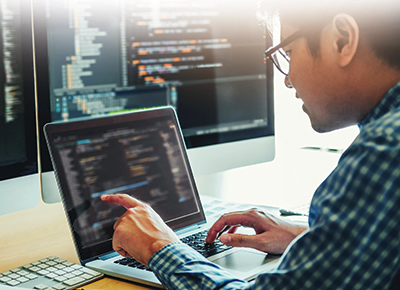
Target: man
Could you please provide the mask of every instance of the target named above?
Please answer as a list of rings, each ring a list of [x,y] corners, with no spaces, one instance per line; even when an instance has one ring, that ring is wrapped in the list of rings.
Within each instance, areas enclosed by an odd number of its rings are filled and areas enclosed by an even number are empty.
[[[127,208],[127,212],[116,222],[113,244],[115,250],[125,256],[131,256],[150,267],[168,289],[391,289],[396,289],[396,276],[400,267],[400,130],[400,20],[397,3],[384,1],[356,1],[298,1],[281,0],[265,3],[265,7],[278,11],[281,24],[282,44],[266,51],[266,56],[273,61],[280,71],[286,74],[285,82],[288,87],[296,89],[296,96],[304,102],[303,109],[310,119],[313,128],[319,132],[326,132],[358,123],[360,130],[359,136],[342,156],[337,167],[315,192],[311,205],[308,228],[303,228],[257,211],[225,214],[210,229],[206,242],[212,242],[222,233],[220,240],[227,245],[253,247],[269,253],[283,253],[278,269],[272,273],[262,273],[252,283],[236,279],[183,244],[152,209],[139,201],[125,195],[103,196],[105,202],[122,205]],[[238,225],[254,227],[256,234],[252,236],[244,236],[234,233]]]

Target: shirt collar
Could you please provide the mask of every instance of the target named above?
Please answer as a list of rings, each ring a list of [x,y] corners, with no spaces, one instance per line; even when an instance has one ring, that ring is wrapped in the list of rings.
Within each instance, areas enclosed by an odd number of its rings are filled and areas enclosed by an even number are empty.
[[[378,119],[387,113],[393,110],[398,107],[400,107],[400,82],[399,82],[395,85],[388,91],[377,105],[369,114],[358,126],[361,128],[371,122]]]

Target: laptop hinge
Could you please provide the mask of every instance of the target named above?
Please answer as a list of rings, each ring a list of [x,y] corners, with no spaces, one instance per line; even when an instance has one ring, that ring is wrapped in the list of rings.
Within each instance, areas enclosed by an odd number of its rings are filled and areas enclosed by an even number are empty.
[[[192,231],[199,229],[202,226],[198,224],[196,225],[192,225],[175,231],[175,232],[177,235],[181,235],[189,232]]]
[[[110,253],[99,256],[98,259],[102,260],[104,260],[102,261],[107,260],[116,256],[119,255],[117,252],[110,252]]]

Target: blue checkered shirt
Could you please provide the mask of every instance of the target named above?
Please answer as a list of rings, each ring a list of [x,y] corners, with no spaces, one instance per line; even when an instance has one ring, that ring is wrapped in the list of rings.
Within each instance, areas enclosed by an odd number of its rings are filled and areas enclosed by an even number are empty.
[[[262,273],[252,282],[241,281],[208,261],[185,245],[177,243],[168,245],[157,252],[148,263],[157,276],[168,289],[331,289],[388,289],[395,274],[399,271],[400,260],[400,82],[390,89],[380,102],[360,125],[360,134],[349,148],[344,152],[336,168],[315,192],[310,208],[309,229],[296,238],[289,246],[283,255],[276,271],[269,273]]]

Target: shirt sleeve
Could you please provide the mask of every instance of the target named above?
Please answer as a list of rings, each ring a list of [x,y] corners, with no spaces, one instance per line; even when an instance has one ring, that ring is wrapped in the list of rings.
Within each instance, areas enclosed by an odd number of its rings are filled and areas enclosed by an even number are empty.
[[[149,266],[153,271],[157,277],[167,289],[199,289],[203,290],[214,289],[252,289],[251,283],[235,278],[228,272],[217,265],[210,262],[188,246],[182,243],[174,243],[166,246],[159,250],[149,261]]]

